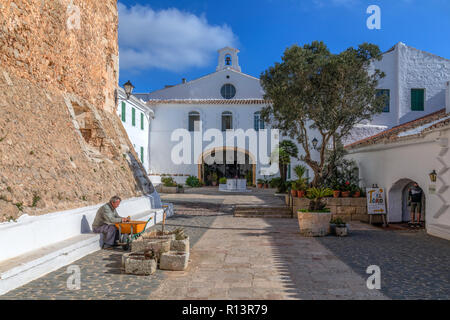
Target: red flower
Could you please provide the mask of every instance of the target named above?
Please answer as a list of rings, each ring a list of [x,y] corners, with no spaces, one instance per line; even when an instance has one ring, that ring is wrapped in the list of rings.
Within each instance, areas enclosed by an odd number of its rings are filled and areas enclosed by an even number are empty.
[[[347,180],[345,184],[348,185],[351,183],[348,181]]]

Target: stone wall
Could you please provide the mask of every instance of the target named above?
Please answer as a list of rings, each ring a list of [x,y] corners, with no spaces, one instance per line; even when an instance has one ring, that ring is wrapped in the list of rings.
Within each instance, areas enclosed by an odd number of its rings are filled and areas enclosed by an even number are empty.
[[[115,112],[115,90],[117,86],[118,72],[117,13],[116,0],[93,1],[87,0],[56,0],[52,1],[18,0],[2,0],[0,6],[0,222],[17,217],[24,213],[35,215],[105,202],[114,194],[128,198],[152,192],[153,188],[144,171],[121,123]]]
[[[327,208],[329,208],[332,214],[333,218],[337,217],[341,217],[345,221],[360,221],[369,222],[369,216],[367,213],[367,202],[366,198],[350,198],[325,198],[324,200],[327,204]],[[293,215],[296,219],[298,210],[307,209],[309,208],[310,199],[305,198],[293,198]],[[382,221],[380,216],[374,216],[373,220],[374,224]],[[288,196],[286,196],[286,204],[290,205],[289,204]]]

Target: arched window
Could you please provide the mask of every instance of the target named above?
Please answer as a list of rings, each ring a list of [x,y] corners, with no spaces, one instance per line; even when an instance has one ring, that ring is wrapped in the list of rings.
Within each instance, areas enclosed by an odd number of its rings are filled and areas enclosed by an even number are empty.
[[[259,111],[254,113],[254,127],[255,131],[258,131],[262,129],[265,129],[265,125],[263,120],[261,118],[261,114]]]
[[[222,113],[222,131],[233,129],[233,117],[231,112],[230,111],[226,111]]]
[[[200,131],[200,113],[196,111],[193,111],[189,113],[189,131],[192,132],[196,131]]]
[[[231,59],[231,55],[227,54],[225,57],[225,65],[230,66],[232,61]]]
[[[236,88],[231,84],[226,84],[222,86],[221,90],[221,94],[223,98],[227,99],[231,99],[235,97],[236,93]]]

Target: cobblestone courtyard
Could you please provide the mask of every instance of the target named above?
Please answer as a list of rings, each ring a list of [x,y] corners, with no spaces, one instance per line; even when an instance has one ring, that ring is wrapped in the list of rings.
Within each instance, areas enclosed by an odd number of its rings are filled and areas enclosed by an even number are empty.
[[[350,237],[343,238],[330,237],[318,238],[304,238],[299,235],[297,221],[293,219],[254,219],[236,218],[232,216],[233,203],[276,202],[280,200],[263,194],[220,195],[208,191],[199,193],[186,194],[176,200],[174,195],[164,195],[163,199],[175,202],[176,215],[167,221],[171,229],[182,225],[191,239],[191,263],[185,272],[170,272],[158,270],[153,276],[145,277],[122,274],[120,268],[121,250],[96,252],[73,263],[81,268],[81,289],[75,291],[67,290],[68,268],[62,268],[0,297],[0,299],[450,299],[450,242],[426,235],[424,231],[387,231],[359,223],[352,224]],[[370,265],[378,265],[381,269],[382,290],[369,290],[366,286],[366,268]]]

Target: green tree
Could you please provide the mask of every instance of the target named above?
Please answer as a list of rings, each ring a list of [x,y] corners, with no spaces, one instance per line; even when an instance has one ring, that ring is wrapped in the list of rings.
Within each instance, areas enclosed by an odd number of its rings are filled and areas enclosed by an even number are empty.
[[[277,63],[261,74],[261,83],[265,93],[265,99],[272,101],[261,112],[264,121],[271,123],[273,128],[279,128],[282,134],[297,140],[306,153],[300,157],[314,172],[313,186],[317,186],[321,184],[326,163],[326,150],[328,145],[335,145],[334,140],[340,140],[348,134],[354,126],[364,120],[369,120],[376,114],[382,112],[385,96],[376,97],[376,89],[378,82],[385,75],[379,70],[370,68],[372,60],[381,60],[381,53],[377,45],[365,43],[356,48],[350,48],[338,54],[332,54],[323,42],[315,42],[300,47],[295,45],[286,50],[281,63]],[[317,132],[322,141],[317,150],[320,157],[313,156],[311,129]]]
[[[291,158],[298,158],[298,148],[296,144],[290,140],[284,140],[279,143],[272,156],[272,159],[278,157],[278,162],[280,174],[281,179],[282,183],[285,183],[287,179],[287,167],[291,162]]]

